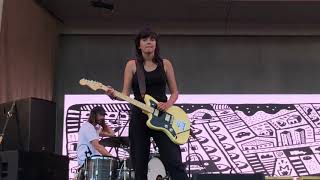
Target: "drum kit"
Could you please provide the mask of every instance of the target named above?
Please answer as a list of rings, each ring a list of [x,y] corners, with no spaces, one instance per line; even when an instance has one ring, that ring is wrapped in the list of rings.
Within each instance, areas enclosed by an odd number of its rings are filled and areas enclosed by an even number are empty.
[[[116,150],[116,157],[106,156],[95,156],[87,157],[85,161],[82,173],[83,174],[79,180],[134,180],[135,178],[134,171],[131,164],[130,158],[120,158]],[[148,175],[147,173],[148,180],[160,180],[165,179],[169,180],[170,179],[160,158],[158,150],[152,138],[150,140],[153,146],[153,150],[150,154],[148,165]],[[128,152],[129,152],[129,137],[111,137],[109,138],[101,139],[100,144],[106,147],[111,147],[116,149],[121,148]]]

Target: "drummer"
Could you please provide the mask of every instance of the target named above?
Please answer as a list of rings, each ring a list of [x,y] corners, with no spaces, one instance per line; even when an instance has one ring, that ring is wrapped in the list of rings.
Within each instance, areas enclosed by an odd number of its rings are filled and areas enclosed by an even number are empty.
[[[86,158],[91,156],[98,155],[108,156],[112,156],[105,148],[105,147],[100,144],[99,143],[99,136],[102,137],[114,137],[115,133],[110,127],[105,124],[105,117],[106,113],[103,107],[99,106],[96,106],[91,110],[90,115],[88,121],[83,123],[79,131],[78,139],[77,154],[77,158],[79,166],[82,168]]]

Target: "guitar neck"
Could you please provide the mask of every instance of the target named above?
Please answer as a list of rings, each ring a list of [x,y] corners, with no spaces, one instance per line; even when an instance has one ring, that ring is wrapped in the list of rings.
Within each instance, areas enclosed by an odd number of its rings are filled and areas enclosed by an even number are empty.
[[[123,94],[115,90],[114,93],[115,96],[130,103],[131,104],[132,104],[145,111],[151,113],[153,113],[154,110],[155,109],[141,102],[131,98],[130,97]]]

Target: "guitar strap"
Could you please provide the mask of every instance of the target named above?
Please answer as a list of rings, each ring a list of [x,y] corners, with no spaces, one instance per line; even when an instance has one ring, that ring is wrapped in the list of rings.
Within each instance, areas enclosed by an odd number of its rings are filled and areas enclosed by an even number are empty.
[[[140,92],[142,98],[144,98],[144,96],[146,92],[145,77],[143,66],[143,64],[136,59],[135,61],[136,65],[136,70],[138,81],[139,88]]]

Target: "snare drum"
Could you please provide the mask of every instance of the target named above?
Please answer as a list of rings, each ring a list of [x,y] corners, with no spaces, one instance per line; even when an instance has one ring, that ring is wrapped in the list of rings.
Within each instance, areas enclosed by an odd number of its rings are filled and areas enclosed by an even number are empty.
[[[97,180],[115,180],[117,176],[118,163],[118,159],[114,157],[106,156],[91,156],[93,157],[88,158],[86,163],[87,163],[86,167],[86,171],[87,175],[85,175],[86,178],[84,179]]]
[[[161,178],[165,178],[167,174],[164,166],[162,162],[158,156],[157,155],[153,155],[150,159],[148,163],[148,175],[147,173],[148,180],[156,180],[159,175],[163,177]]]

